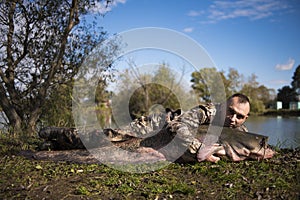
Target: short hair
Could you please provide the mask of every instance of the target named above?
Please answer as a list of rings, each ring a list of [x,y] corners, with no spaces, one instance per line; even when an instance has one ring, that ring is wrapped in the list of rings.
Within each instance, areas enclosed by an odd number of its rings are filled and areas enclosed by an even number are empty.
[[[250,106],[250,101],[248,97],[245,95],[240,93],[236,93],[234,94],[228,98],[228,102],[229,101],[233,99],[231,98],[238,97],[238,103],[249,103]]]

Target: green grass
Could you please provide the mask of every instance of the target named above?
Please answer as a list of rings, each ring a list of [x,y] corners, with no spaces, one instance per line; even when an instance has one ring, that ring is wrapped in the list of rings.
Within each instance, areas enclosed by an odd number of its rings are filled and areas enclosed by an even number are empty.
[[[273,158],[269,160],[259,161],[244,161],[235,163],[224,159],[216,164],[205,162],[193,164],[184,164],[172,163],[168,165],[163,165],[162,169],[147,173],[131,173],[122,171],[100,164],[79,164],[64,162],[40,161],[32,159],[28,159],[17,155],[19,150],[29,148],[35,148],[39,141],[33,140],[26,144],[18,139],[9,138],[1,136],[0,141],[1,150],[0,155],[0,199],[79,199],[260,199],[299,199],[300,168],[299,164],[300,156],[300,150],[280,150],[278,154]],[[123,169],[133,167],[126,164]],[[24,146],[19,147],[20,143]]]

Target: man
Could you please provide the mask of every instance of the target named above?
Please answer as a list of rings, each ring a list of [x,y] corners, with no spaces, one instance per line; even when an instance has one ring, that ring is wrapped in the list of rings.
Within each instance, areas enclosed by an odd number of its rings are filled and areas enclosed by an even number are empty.
[[[167,134],[173,134],[182,142],[177,142],[178,150],[176,155],[176,150],[172,149],[168,151],[161,152],[168,157],[167,159],[174,159],[175,156],[179,154],[180,150],[187,149],[184,156],[181,158],[185,161],[191,159],[191,160],[197,155],[198,162],[199,161],[207,160],[212,162],[216,162],[220,159],[216,157],[215,158],[214,154],[223,155],[226,153],[223,147],[219,144],[211,144],[204,148],[203,142],[203,138],[197,138],[197,133],[199,132],[199,128],[206,124],[210,124],[221,127],[223,126],[228,127],[241,131],[248,131],[244,123],[248,117],[250,110],[250,102],[248,97],[242,94],[238,93],[229,97],[227,101],[221,104],[215,105],[210,103],[205,105],[200,105],[188,111],[184,112],[175,119],[171,121],[169,121],[165,127]],[[159,141],[159,138],[155,139]],[[159,136],[163,137],[164,135]],[[148,145],[149,147],[152,145]]]
[[[248,117],[250,110],[250,102],[247,96],[238,93],[233,95],[228,99],[227,104],[225,118],[224,126],[227,127],[225,126],[232,128],[236,128],[242,131],[248,131],[244,124],[244,123]]]
[[[217,162],[221,159],[217,156],[225,156],[225,155],[234,161],[239,161],[251,158],[252,159],[260,159],[271,158],[275,153],[272,149],[268,148],[266,143],[267,137],[255,134],[244,134],[248,131],[244,123],[248,118],[250,110],[250,102],[248,97],[242,94],[238,93],[228,98],[226,102],[222,104],[214,106],[213,104],[201,105],[182,114],[179,118],[179,122],[171,122],[170,124],[174,131],[180,136],[184,142],[186,140],[187,150],[181,158],[184,162],[195,159],[200,162],[206,160],[212,162]],[[195,133],[193,131],[199,132],[199,127],[205,124],[212,124],[213,126],[212,131],[203,138],[194,137]],[[223,128],[222,133],[225,131],[225,135],[214,135],[214,131],[222,131],[215,127],[220,127],[222,126],[231,128],[229,129]],[[175,123],[176,125],[172,127],[171,123]],[[216,136],[221,136],[219,140]],[[237,130],[235,131],[229,131],[231,130]],[[216,143],[210,143],[216,141]]]
[[[151,126],[153,120],[158,119],[154,117],[146,117],[147,120],[135,120],[130,124],[135,133],[143,132],[146,136],[139,146],[152,148],[163,154],[167,160],[175,160],[181,156],[181,160],[184,162],[197,159],[199,161],[207,160],[212,162],[216,162],[220,159],[214,155],[224,155],[226,154],[224,146],[218,143],[212,144],[203,141],[203,138],[199,138],[199,130],[206,124],[211,124],[216,127],[229,127],[236,130],[243,131],[248,131],[244,124],[244,123],[248,117],[250,110],[250,102],[247,96],[237,93],[228,98],[228,100],[224,103],[215,105],[211,103],[204,105],[200,105],[178,115],[179,112],[176,114],[170,110],[166,116],[174,116],[162,122],[163,125],[156,129]],[[213,135],[203,135],[206,137],[210,137]],[[148,130],[147,134],[142,130]],[[231,150],[233,148],[226,148]],[[161,113],[157,114],[161,116]],[[162,116],[160,119],[164,119]]]
[[[184,154],[190,156],[195,156],[192,154],[197,154],[198,161],[209,160],[207,161],[216,162],[220,159],[217,157],[213,154],[222,155],[226,154],[224,147],[217,143],[207,147],[203,147],[203,139],[195,138],[194,136],[195,134],[193,130],[197,131],[201,125],[207,124],[211,124],[215,126],[220,126],[229,127],[236,130],[248,132],[248,131],[244,123],[248,117],[250,110],[250,102],[249,98],[245,95],[237,93],[229,97],[227,101],[221,104],[215,105],[211,104],[203,105],[198,106],[186,112],[179,117],[179,121],[184,124],[177,125],[177,133],[182,134],[183,140],[187,141],[188,145],[188,151]],[[201,146],[202,148],[200,152]]]

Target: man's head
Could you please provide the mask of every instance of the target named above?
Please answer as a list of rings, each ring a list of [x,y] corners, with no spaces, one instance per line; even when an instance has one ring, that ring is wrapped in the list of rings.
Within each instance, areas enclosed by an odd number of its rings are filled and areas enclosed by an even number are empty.
[[[226,110],[224,126],[225,126],[233,128],[239,127],[245,122],[248,117],[250,110],[250,102],[248,97],[242,94],[238,93],[235,94],[228,98],[226,106]]]

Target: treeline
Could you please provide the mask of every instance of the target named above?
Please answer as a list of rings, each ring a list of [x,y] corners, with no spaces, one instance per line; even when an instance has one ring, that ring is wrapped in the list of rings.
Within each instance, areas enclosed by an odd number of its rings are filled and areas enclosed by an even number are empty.
[[[230,68],[227,74],[223,71],[217,71],[216,68],[203,68],[198,71],[193,72],[191,75],[190,85],[187,85],[178,74],[174,74],[171,66],[164,63],[156,68],[158,69],[153,73],[140,73],[137,71],[127,71],[119,77],[118,90],[113,95],[112,101],[116,111],[113,116],[117,116],[122,121],[126,121],[129,115],[132,119],[142,115],[146,115],[157,110],[163,111],[164,108],[168,107],[174,109],[180,108],[184,110],[189,109],[201,103],[213,102],[218,103],[225,101],[231,95],[238,92],[245,94],[251,99],[251,111],[254,113],[261,113],[273,105],[276,97],[276,93],[274,89],[270,89],[265,86],[258,83],[256,74],[253,74],[249,77],[245,77],[234,68]],[[123,111],[125,107],[130,109],[128,110]]]
[[[156,70],[151,70],[154,72],[140,72],[136,69],[132,68],[116,75],[116,79],[114,91],[108,91],[107,85],[100,81],[95,93],[96,109],[98,120],[102,127],[109,126],[106,121],[108,115],[119,126],[128,124],[130,121],[143,115],[148,115],[154,112],[162,112],[167,108],[187,110],[201,103],[214,102],[222,102],[234,93],[239,92],[245,94],[250,98],[251,104],[251,113],[261,113],[274,104],[276,97],[275,89],[270,89],[258,83],[256,74],[246,77],[233,68],[230,68],[228,72],[218,71],[214,68],[204,68],[191,74],[190,86],[183,81],[184,74],[180,75],[173,73],[172,67],[165,63],[156,66]],[[72,113],[72,84],[67,85],[62,85],[52,92],[48,99],[40,120],[46,125],[69,126],[73,126]]]
[[[291,85],[284,86],[280,89],[278,90],[277,99],[277,100],[282,102],[282,108],[284,109],[288,109],[289,107],[289,103],[291,102],[295,102],[300,101],[300,64],[296,69],[293,75]]]
[[[114,91],[108,91],[107,85],[103,85],[100,81],[95,94],[95,99],[97,106],[97,116],[101,126],[107,126],[106,121],[108,115],[119,125],[125,125],[133,119],[140,117],[142,115],[148,115],[154,112],[162,112],[167,108],[187,110],[201,103],[214,102],[222,102],[233,94],[238,92],[247,95],[251,102],[251,113],[261,113],[266,112],[269,108],[273,108],[277,100],[280,100],[281,90],[276,95],[276,91],[265,86],[259,83],[255,74],[246,77],[233,68],[229,68],[228,72],[219,71],[215,68],[203,68],[198,71],[193,72],[191,75],[190,85],[183,81],[183,75],[173,73],[172,67],[165,63],[156,66],[156,69],[151,72],[139,72],[138,69],[132,68],[123,72],[116,76],[116,87]],[[72,123],[71,104],[72,100],[72,85],[62,85],[62,87],[58,87],[52,94],[48,100],[41,119],[49,124],[62,125],[70,126]],[[295,88],[299,86],[295,85],[299,79],[299,71],[300,67],[298,67],[293,77],[293,84]],[[287,93],[287,97],[294,93]]]
[[[223,83],[224,87],[221,89],[225,91],[226,98],[237,92],[242,93],[248,96],[251,102],[251,112],[256,113],[260,113],[264,112],[266,108],[270,108],[274,103],[276,96],[276,91],[261,84],[257,80],[257,76],[254,74],[252,74],[248,77],[246,77],[233,68],[229,68],[228,73],[226,73],[223,71],[219,71],[215,68],[203,68],[198,71],[192,72],[192,87],[198,96],[201,101],[206,102],[211,101],[211,90],[207,87],[211,81],[211,85],[215,84],[218,88],[222,87]],[[208,74],[218,74],[218,76],[214,78],[207,79]],[[215,83],[219,77],[222,80],[222,84]],[[216,92],[219,90],[215,90]]]

